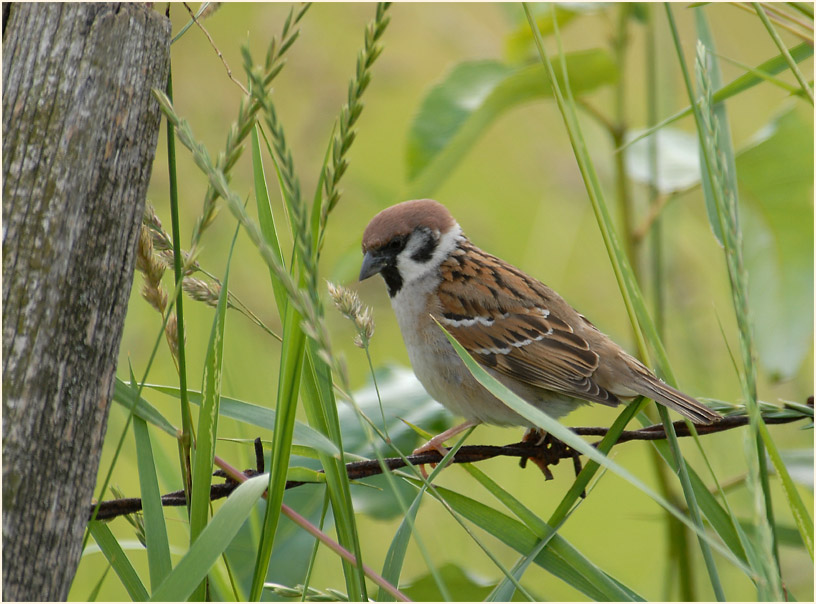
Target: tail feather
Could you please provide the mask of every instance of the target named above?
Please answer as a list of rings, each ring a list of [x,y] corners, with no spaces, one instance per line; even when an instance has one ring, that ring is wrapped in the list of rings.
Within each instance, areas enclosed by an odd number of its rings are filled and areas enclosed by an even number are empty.
[[[646,375],[640,374],[639,386],[640,385],[639,393],[656,401],[676,411],[696,424],[710,424],[723,419],[720,414],[710,409],[692,397],[683,393],[663,382],[653,375]]]

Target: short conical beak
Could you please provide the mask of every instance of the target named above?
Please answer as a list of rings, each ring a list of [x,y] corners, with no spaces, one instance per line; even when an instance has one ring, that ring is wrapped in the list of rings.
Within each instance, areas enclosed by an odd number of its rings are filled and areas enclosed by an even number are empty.
[[[359,280],[362,281],[380,272],[384,265],[381,258],[375,256],[370,252],[366,252],[363,260],[359,277]]]

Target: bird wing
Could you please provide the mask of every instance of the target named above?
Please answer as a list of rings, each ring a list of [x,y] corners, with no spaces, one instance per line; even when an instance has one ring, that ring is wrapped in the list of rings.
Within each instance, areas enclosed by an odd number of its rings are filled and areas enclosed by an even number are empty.
[[[457,253],[451,256],[440,269],[441,280],[437,290],[439,305],[433,314],[460,344],[482,365],[523,383],[586,400],[612,405],[620,403],[619,399],[593,379],[599,364],[599,356],[573,326],[592,326],[556,293],[545,285],[506,262],[466,242]]]
[[[520,308],[512,312],[493,313],[487,318],[483,315],[477,320],[441,316],[440,321],[456,340],[482,365],[523,383],[546,390],[554,391],[578,398],[614,406],[621,402],[616,396],[599,385],[593,378],[599,363],[599,355],[590,348],[587,341],[576,333],[569,324],[547,311]]]

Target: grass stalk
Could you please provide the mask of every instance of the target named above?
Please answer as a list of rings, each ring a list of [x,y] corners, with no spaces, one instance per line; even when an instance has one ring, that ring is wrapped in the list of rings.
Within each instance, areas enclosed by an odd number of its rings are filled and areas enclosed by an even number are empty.
[[[191,449],[193,441],[192,428],[192,416],[187,391],[187,376],[185,334],[182,289],[178,285],[183,282],[182,254],[180,247],[180,228],[175,140],[174,129],[167,124],[167,142],[171,220],[174,277],[178,294],[176,301],[176,316],[178,335],[178,352],[177,356],[180,393],[180,415],[182,419],[182,435],[180,445],[182,454],[180,465],[187,502],[188,516],[190,496],[192,486],[191,471]],[[173,97],[172,82],[172,66],[168,70],[167,94],[171,102]]]
[[[255,117],[261,106],[250,96],[244,96],[239,107],[238,117],[228,133],[224,151],[219,156],[215,164],[216,168],[225,175],[229,173],[242,154],[244,141],[255,124]],[[311,4],[306,3],[300,6],[296,13],[292,7],[280,34],[280,40],[273,38],[268,49],[262,79],[265,88],[269,86],[274,78],[279,74],[284,65],[283,57],[299,35],[298,25]],[[216,202],[221,195],[218,188],[209,185],[202,206],[202,213],[195,223],[191,239],[190,256],[194,260],[198,253],[198,245],[203,233],[215,218],[217,209]]]
[[[696,601],[695,591],[694,568],[691,561],[688,533],[683,525],[666,512],[664,516],[667,535],[667,548],[669,564],[665,568],[666,578],[677,576],[680,599],[684,601]],[[665,293],[666,283],[663,268],[663,240],[660,214],[656,213],[650,228],[650,252],[649,257],[653,296],[653,315],[655,319],[655,328],[660,338],[664,338],[665,316]],[[658,120],[659,93],[657,60],[656,29],[653,7],[648,7],[646,29],[646,82],[647,128],[653,128]],[[659,160],[656,134],[648,139],[649,169],[650,173],[648,191],[650,208],[659,205],[658,172]],[[649,447],[650,454],[661,490],[671,502],[678,503],[678,498],[671,488],[668,475],[670,470],[667,464],[661,463],[658,449]],[[670,583],[668,579],[665,584],[664,599],[670,599]]]
[[[584,179],[589,196],[627,309],[641,356],[647,359],[646,341],[639,325],[644,324],[649,328],[650,341],[658,352],[658,364],[669,382],[675,382],[666,357],[645,307],[632,271],[614,233],[598,180],[587,150],[576,114],[563,62],[563,51],[560,47],[560,36],[556,25],[554,30],[562,59],[562,70],[567,96],[567,100],[562,93],[544,49],[540,34],[525,2],[524,6],[543,65],[547,68],[554,95],[564,119],[581,173]],[[686,471],[684,459],[680,456],[674,459],[681,470],[679,474],[688,505],[691,512],[693,525],[700,538],[701,549],[705,552],[710,547],[704,536],[701,515]],[[707,565],[714,590],[721,591],[716,567],[712,563]],[[672,428],[667,426],[667,435],[674,438],[676,452],[676,437]],[[707,560],[712,560],[708,551]]]
[[[704,167],[713,197],[723,243],[738,327],[743,366],[740,375],[750,422],[750,436],[756,443],[756,456],[748,456],[749,469],[766,457],[758,433],[758,425],[761,421],[756,396],[756,378],[750,322],[747,303],[747,276],[744,270],[737,214],[736,191],[727,185],[729,177],[725,172],[723,155],[717,151],[717,122],[713,114],[713,97],[710,80],[707,75],[707,58],[704,54],[704,47],[698,51],[698,72],[701,88],[701,103],[697,102],[683,54],[678,32],[670,5],[665,4],[666,11],[688,95],[692,105],[700,141]],[[754,491],[755,508],[764,521],[760,523],[760,531],[766,534],[766,560],[775,560],[773,537],[767,534],[773,530],[773,518],[768,516],[771,512],[765,503],[770,501],[766,472],[764,481],[759,477],[762,487]],[[763,569],[754,568],[764,579],[757,582],[761,597],[782,597],[778,574],[767,567]]]
[[[753,2],[752,4],[757,14],[782,55],[785,59],[789,67],[805,93],[811,105],[814,106],[814,101],[813,90],[793,59],[789,51],[779,35],[769,20],[767,15],[761,4],[757,2]]]
[[[389,2],[379,2],[377,6],[375,18],[366,28],[364,39],[364,46],[357,58],[355,76],[349,86],[347,102],[342,109],[338,121],[338,127],[331,149],[331,160],[324,170],[323,177],[324,195],[320,210],[319,230],[317,238],[317,251],[319,255],[329,216],[339,201],[341,193],[338,186],[340,181],[348,166],[346,156],[356,134],[354,127],[363,109],[362,96],[370,82],[372,66],[381,53],[383,48],[379,43],[390,21],[386,13],[390,6]],[[312,211],[318,211],[316,206]]]

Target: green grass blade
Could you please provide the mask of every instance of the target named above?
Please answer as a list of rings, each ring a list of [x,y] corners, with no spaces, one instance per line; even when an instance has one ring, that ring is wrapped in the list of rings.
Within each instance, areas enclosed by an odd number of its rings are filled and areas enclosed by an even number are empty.
[[[720,146],[724,144],[720,122],[714,110],[710,72],[706,47],[698,40],[696,70],[699,87],[700,105],[695,104],[697,97],[692,87],[690,74],[685,62],[674,18],[670,6],[665,6],[689,100],[694,104],[694,116],[700,141],[703,169],[711,186],[705,193],[712,196],[722,239],[738,329],[742,362],[740,379],[750,418],[749,431],[750,439],[756,443],[756,456],[747,455],[750,483],[756,512],[767,520],[762,525],[760,544],[765,550],[760,566],[753,569],[759,576],[757,583],[760,598],[778,599],[782,597],[776,548],[772,531],[774,525],[765,454],[757,427],[762,423],[756,397],[756,366],[754,362],[752,331],[747,302],[747,278],[742,259],[741,235],[738,217],[737,191],[728,175],[729,166],[725,162],[725,155]]]
[[[321,455],[321,463],[326,474],[326,479],[339,543],[354,554],[357,561],[356,566],[344,561],[343,566],[349,594],[355,594],[362,599],[367,599],[362,564],[362,555],[351,496],[348,477],[342,459]],[[342,451],[342,438],[333,387],[331,371],[319,354],[319,345],[313,340],[309,340],[307,346],[306,363],[302,381],[304,409],[310,424],[323,433]]]
[[[804,544],[811,558],[814,559],[814,524],[808,508],[804,503],[776,446],[769,433],[766,425],[762,422],[759,427],[761,436],[766,447],[771,461],[780,479],[798,530]]]
[[[726,169],[727,186],[732,190],[736,190],[736,169],[735,158],[725,103],[719,102],[712,106],[713,113],[720,126],[719,150],[722,156]],[[702,9],[694,9],[698,38],[708,49],[711,59],[709,69],[712,86],[716,88],[721,85],[721,76],[718,62],[715,57],[716,47]],[[711,190],[712,184],[708,172],[703,164],[701,168],[702,183],[705,203],[710,225],[720,245],[723,246],[723,236],[718,217],[717,209],[714,203],[714,196]],[[700,161],[704,161],[703,153]]]
[[[180,446],[184,454],[180,458],[180,470],[184,480],[185,490],[189,498],[190,479],[188,463],[193,439],[192,428],[192,416],[187,394],[186,336],[185,328],[183,294],[181,286],[183,281],[183,259],[181,251],[179,207],[175,137],[174,129],[168,126],[166,134],[168,159],[169,195],[173,252],[173,269],[175,288],[174,300],[176,316],[178,351],[177,356],[180,393],[180,415],[182,423],[182,436]],[[169,70],[166,91],[168,97],[172,102],[173,94],[172,64]],[[166,314],[169,319],[172,305]]]
[[[152,594],[152,601],[183,601],[188,599],[200,582],[205,578],[211,567],[229,545],[249,515],[253,507],[264,491],[267,485],[267,477],[263,475],[248,480],[237,488],[217,512],[167,578]]]
[[[162,582],[172,569],[167,531],[161,500],[161,496],[151,442],[147,424],[141,417],[134,417],[133,422],[134,435],[136,443],[137,458],[145,531],[145,548],[147,553],[151,587],[156,587]]]
[[[100,592],[106,578],[107,578],[108,574],[111,569],[111,565],[108,564],[96,584],[91,591],[87,597],[86,601],[91,602],[97,601]]]
[[[174,437],[178,436],[178,429],[171,423],[153,406],[141,397],[137,397],[133,389],[119,378],[115,377],[113,400],[123,406],[128,412],[132,407],[134,415],[155,426]],[[176,393],[180,392],[178,388],[174,388]]]
[[[260,601],[279,521],[289,463],[305,346],[305,338],[300,327],[300,316],[294,308],[292,304],[288,304],[285,318],[277,400],[270,473],[268,477],[268,490],[267,503],[249,598],[253,601]]]
[[[746,73],[714,92],[712,98],[714,103],[720,103],[732,97],[765,81],[765,77],[753,72],[759,72],[769,75],[775,75],[785,70],[788,66],[786,58],[781,54],[760,64],[752,71]],[[690,105],[684,109],[666,118],[654,126],[645,130],[621,147],[625,148],[663,128],[683,118],[693,114],[693,107]],[[804,42],[789,50],[792,58],[796,63],[800,63],[813,55],[814,50],[812,44]]]
[[[220,411],[221,415],[250,425],[269,430],[274,430],[275,420],[277,414],[275,410],[221,395],[220,404]],[[293,444],[309,448],[339,458],[340,452],[336,445],[325,436],[302,422],[296,421],[293,433]],[[179,390],[174,387],[149,384],[145,386],[162,393],[177,397],[179,396]],[[201,405],[201,392],[189,390],[190,402],[197,405]]]
[[[406,554],[421,499],[419,494],[412,503],[398,529],[388,549],[383,565],[382,576],[391,584],[398,585]],[[377,601],[395,601],[394,598],[381,589],[378,594]]]
[[[533,550],[540,538],[522,523],[484,504],[462,494],[437,485],[431,492],[434,497],[442,499],[450,505],[452,509],[477,526],[481,528],[521,554],[526,554]],[[536,556],[535,563],[593,600],[600,601],[609,600],[605,592],[579,572],[562,556],[559,547],[574,548],[557,533],[547,548]],[[414,479],[408,479],[419,487],[423,483]]]
[[[281,266],[285,266],[278,236],[275,220],[271,208],[268,189],[263,165],[259,138],[258,133],[259,127],[257,123],[252,130],[251,138],[253,178],[259,225],[264,239],[276,257]],[[270,269],[270,278],[279,313],[282,317],[286,304],[286,294],[283,286],[275,274]],[[275,163],[282,194],[285,195],[285,190],[279,170]]]
[[[554,76],[539,33],[535,28],[528,6],[524,3],[524,8],[531,26],[542,63],[547,67],[555,98],[562,114],[589,197],[626,307],[641,356],[645,359],[648,353],[642,328],[646,330],[651,344],[656,353],[659,369],[671,384],[675,381],[659,337],[648,313],[637,283],[624,251],[616,236],[603,194],[580,127],[563,58],[565,54],[560,50],[562,75],[566,91],[566,97],[560,90],[560,83]],[[707,560],[711,560],[707,544],[710,540],[704,533],[700,514],[693,488],[688,478],[688,471],[679,450],[671,424],[667,428],[668,437],[672,444],[682,486],[692,519],[691,523],[684,517],[679,519],[688,525],[693,524],[696,532],[701,538],[701,547]],[[707,567],[717,596],[722,596],[716,568],[711,561]],[[555,32],[560,48],[560,38],[556,25]],[[655,493],[662,502],[667,501]]]
[[[231,260],[240,226],[237,226],[232,241],[212,328],[205,361],[203,381],[203,401],[199,417],[196,445],[193,468],[193,484],[191,496],[190,527],[190,542],[194,543],[207,524],[210,505],[210,489],[212,481],[213,463],[217,438],[221,385],[221,378],[229,278]],[[206,586],[202,584],[195,595],[203,599],[206,595]]]
[[[551,549],[598,589],[604,592],[604,600],[613,601],[643,601],[642,597],[629,588],[623,586],[609,576],[586,558],[577,550],[561,538],[553,539],[553,535],[557,535],[552,526],[540,518],[473,464],[467,464],[463,467],[504,505],[530,530],[534,533],[539,542],[546,541],[547,547]]]
[[[116,538],[105,523],[98,521],[93,521],[88,524],[90,532],[121,581],[133,601],[147,601],[149,597],[148,593]]]
[[[129,428],[134,414],[135,407],[131,406],[128,410],[128,415],[115,449],[113,456],[99,491],[98,502],[92,514],[92,518],[94,518],[104,497],[111,479],[116,464],[122,449]],[[181,288],[180,284],[177,284],[173,296],[169,298],[171,301],[162,323],[161,328],[155,340],[142,380],[139,385],[137,393],[140,395],[161,342],[164,338],[166,326],[176,298]],[[85,532],[83,539],[83,548],[84,550],[90,536],[90,531],[88,527]]]
[[[781,38],[771,23],[760,3],[752,2],[754,9],[785,60],[789,68],[799,83],[811,105],[814,106],[814,97],[813,92],[808,82],[799,69],[796,62],[789,51]]]

